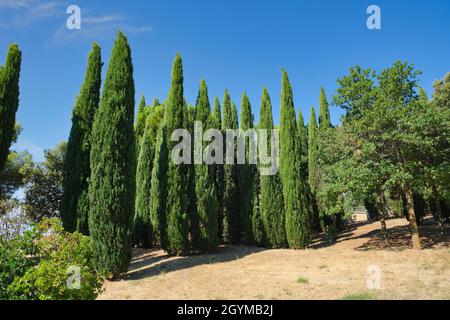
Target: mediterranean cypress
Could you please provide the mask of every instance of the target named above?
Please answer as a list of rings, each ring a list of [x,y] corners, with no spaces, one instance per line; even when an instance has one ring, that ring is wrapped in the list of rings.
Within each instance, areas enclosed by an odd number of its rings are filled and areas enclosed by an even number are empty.
[[[233,164],[229,164],[225,163],[224,166],[223,205],[223,231],[222,238],[225,243],[235,244],[239,242],[240,228],[238,209],[237,178],[236,166]],[[232,106],[230,96],[228,90],[226,90],[224,95],[223,110],[223,119],[222,126],[224,133],[228,129],[237,129],[237,111],[235,106]],[[225,149],[232,147],[227,142]],[[233,154],[235,154],[235,150],[233,150]]]
[[[224,165],[219,163],[215,165],[214,177],[218,200],[219,201],[218,224],[218,234],[219,240],[222,239],[223,231],[223,223],[224,219],[223,214],[223,203],[224,181]],[[222,112],[219,99],[218,97],[215,97],[213,111],[211,117],[211,127],[216,129],[221,130],[222,126]]]
[[[321,87],[319,99],[319,127],[321,130],[327,128],[331,128],[331,123],[329,109],[329,105],[327,100],[325,91],[323,87]]]
[[[245,137],[246,153],[246,164],[238,164],[238,184],[239,204],[239,208],[241,235],[241,241],[248,244],[253,241],[252,220],[253,209],[255,192],[256,166],[255,164],[250,164],[249,148],[250,148],[249,138]],[[252,113],[250,101],[246,93],[244,93],[242,97],[241,108],[241,118],[240,129],[244,131],[254,128],[254,117]]]
[[[152,243],[151,207],[151,181],[155,151],[155,142],[156,138],[150,121],[146,121],[144,133],[141,139],[141,143],[139,155],[137,163],[136,174],[136,196],[133,239],[134,244],[145,247],[151,247]]]
[[[6,64],[0,69],[0,172],[3,171],[9,153],[9,149],[14,138],[15,132],[15,122],[16,114],[19,104],[19,81],[20,75],[22,54],[18,46],[14,44],[9,47],[6,60]]]
[[[302,248],[306,248],[310,240],[310,223],[309,210],[307,202],[305,183],[301,173],[301,159],[299,149],[299,145],[298,132],[294,108],[292,88],[285,70],[283,70],[282,83],[282,91],[280,107],[281,108],[280,115],[281,115],[280,128],[281,151],[280,153],[281,177],[283,185],[283,190],[286,219],[286,235],[289,246],[296,249]]]
[[[167,231],[168,241],[166,250],[169,254],[180,255],[187,254],[189,249],[189,216],[187,210],[187,201],[188,167],[183,164],[175,164],[170,158],[168,167],[167,196],[166,200],[167,226]],[[181,56],[177,53],[173,65],[171,86],[165,114],[164,124],[166,128],[168,150],[171,152],[173,148],[178,142],[171,141],[170,137],[174,130],[183,128],[186,124],[183,118],[185,104],[183,94],[183,69]]]
[[[195,164],[195,191],[197,203],[196,210],[199,220],[199,239],[197,249],[203,252],[210,252],[215,250],[219,244],[218,231],[218,216],[219,206],[217,192],[215,184],[214,167],[206,164]],[[210,106],[206,83],[203,79],[201,83],[196,105],[195,120],[202,122],[204,131],[212,127],[212,122]],[[203,148],[207,144],[203,143]]]
[[[67,146],[67,151],[64,165],[63,188],[64,191],[61,206],[61,214],[64,227],[67,231],[72,232],[76,230],[86,235],[89,234],[88,228],[89,204],[88,193],[89,183],[88,183],[91,172],[90,166],[91,138],[92,129],[94,118],[98,108],[100,99],[101,75],[102,64],[100,47],[94,43],[88,58],[88,64],[84,82],[79,95],[76,99],[72,117],[72,126]]]
[[[162,125],[158,130],[152,172],[151,176],[150,201],[150,215],[152,230],[152,235],[155,242],[163,249],[167,248],[167,218],[166,214],[167,176],[167,167],[169,159],[168,149],[167,151],[166,131],[164,125]]]
[[[146,127],[146,118],[148,113],[147,112],[145,96],[143,95],[142,94],[141,99],[139,105],[138,112],[136,118],[135,129],[136,151],[136,159],[140,158],[139,157],[140,152],[139,152],[141,144],[141,138],[143,137]]]
[[[123,272],[127,271],[131,258],[132,232],[132,225],[135,201],[135,144],[133,123],[134,113],[134,97],[135,93],[133,75],[133,68],[130,48],[127,40],[123,33],[119,32],[112,50],[110,61],[104,84],[99,108],[95,117],[92,133],[91,166],[91,177],[89,183],[89,198],[90,202],[89,221],[89,229],[94,245],[94,261],[97,269],[103,274],[114,277]]]
[[[297,120],[298,127],[298,131],[300,142],[300,151],[302,167],[302,175],[307,181],[308,177],[308,128],[305,126],[304,122],[304,118],[301,110],[299,107],[298,114],[298,122]]]
[[[284,211],[283,190],[280,173],[278,172],[274,175],[261,175],[260,181],[261,185],[260,202],[260,211],[263,223],[267,243],[270,247],[279,248],[286,247],[285,210]],[[267,152],[271,152],[272,144],[272,129],[274,128],[273,124],[272,107],[269,94],[266,88],[264,88],[261,100],[259,129],[263,129],[267,130]]]
[[[311,191],[314,193],[317,191],[317,177],[318,173],[317,171],[318,155],[317,136],[318,132],[317,121],[316,115],[314,107],[311,107],[310,114],[310,118],[308,128],[308,179]]]

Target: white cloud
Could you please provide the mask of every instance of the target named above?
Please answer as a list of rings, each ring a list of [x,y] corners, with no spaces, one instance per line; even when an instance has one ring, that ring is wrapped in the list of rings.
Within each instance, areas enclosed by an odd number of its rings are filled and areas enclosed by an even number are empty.
[[[137,25],[127,17],[115,13],[100,15],[95,15],[85,6],[81,6],[81,30],[68,30],[66,27],[66,21],[69,16],[65,11],[69,3],[68,0],[0,0],[0,13],[3,13],[3,20],[0,24],[0,29],[12,29],[10,28],[22,29],[29,28],[45,20],[52,19],[59,22],[59,26],[53,34],[53,41],[58,44],[68,42],[72,40],[86,39],[93,40],[108,37],[113,37],[118,30],[122,30],[126,33],[135,34],[150,32],[153,28],[147,25]]]
[[[53,0],[49,1],[25,0],[0,0],[0,12],[5,10],[4,16],[7,18],[2,22],[2,27],[15,28],[23,28],[31,26],[39,21],[58,16],[62,17],[65,12],[64,2],[59,1],[59,2]]]
[[[11,149],[19,152],[24,151],[28,151],[32,156],[34,161],[41,162],[45,160],[43,148],[32,142],[32,141],[25,137],[19,136],[17,143],[14,144]]]
[[[123,16],[115,14],[95,16],[82,11],[81,18],[81,30],[68,30],[65,25],[61,25],[55,32],[52,39],[59,44],[75,40],[84,39],[95,40],[103,38],[114,37],[115,34],[119,29],[128,34],[135,34],[151,32],[153,30],[152,26],[138,26],[131,24],[127,18]]]

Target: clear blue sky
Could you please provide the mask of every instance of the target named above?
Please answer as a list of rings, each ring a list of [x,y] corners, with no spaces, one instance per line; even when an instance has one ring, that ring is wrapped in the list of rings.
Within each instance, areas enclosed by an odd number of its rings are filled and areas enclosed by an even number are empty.
[[[276,120],[278,123],[281,68],[286,67],[293,85],[296,108],[301,108],[305,118],[309,120],[309,107],[317,104],[320,86],[325,88],[330,100],[336,88],[336,79],[348,72],[349,67],[357,64],[379,70],[398,60],[407,60],[423,71],[421,83],[428,93],[432,93],[432,83],[450,70],[450,0],[425,1],[413,0],[368,1],[362,0],[328,1],[222,0],[162,1],[112,0],[108,1],[54,0],[0,0],[0,57],[2,65],[8,44],[14,42],[19,44],[23,51],[20,104],[17,118],[24,128],[15,149],[29,149],[37,160],[42,160],[42,149],[50,148],[67,138],[70,129],[72,108],[84,76],[87,56],[92,42],[97,41],[102,47],[105,72],[116,29],[124,30],[131,44],[135,71],[136,99],[144,92],[149,102],[155,97],[165,100],[169,88],[171,64],[177,50],[182,54],[185,74],[185,95],[189,103],[195,103],[199,81],[203,78],[207,80],[211,101],[216,94],[222,98],[224,88],[229,88],[233,100],[239,104],[242,92],[246,91],[250,97],[255,114],[259,113],[259,103],[262,87],[267,86],[271,95]],[[376,32],[366,28],[366,9],[371,4],[380,5],[382,17],[382,29]],[[82,29],[69,31],[65,27],[67,16],[66,9],[72,3],[81,7]],[[340,111],[332,106],[332,122],[338,123]]]

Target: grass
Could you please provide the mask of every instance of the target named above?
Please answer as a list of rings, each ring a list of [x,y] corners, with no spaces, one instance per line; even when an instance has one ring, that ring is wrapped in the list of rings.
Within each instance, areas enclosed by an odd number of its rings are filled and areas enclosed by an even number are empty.
[[[255,298],[260,300],[264,299],[264,298],[263,294],[260,294],[260,293],[256,295]]]
[[[376,300],[376,297],[366,292],[361,292],[363,293],[357,293],[348,295],[342,298],[341,300]]]
[[[303,277],[299,277],[297,280],[297,283],[305,284],[309,283],[309,280]]]

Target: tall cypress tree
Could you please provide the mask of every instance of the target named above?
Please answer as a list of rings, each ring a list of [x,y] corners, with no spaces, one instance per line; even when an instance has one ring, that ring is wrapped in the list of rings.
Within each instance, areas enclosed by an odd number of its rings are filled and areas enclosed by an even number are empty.
[[[186,166],[187,174],[187,211],[189,215],[189,236],[191,247],[196,248],[200,248],[201,246],[200,242],[201,242],[199,217],[197,208],[196,185],[196,169],[193,163],[194,155],[194,125],[196,114],[196,107],[193,105],[189,105],[185,104],[184,112],[184,121],[186,127],[190,133],[191,137],[191,164]]]
[[[152,243],[151,207],[151,181],[155,152],[155,142],[156,138],[153,130],[151,121],[146,121],[145,131],[141,139],[140,151],[137,163],[136,176],[136,196],[134,224],[133,238],[133,242],[137,245],[145,247],[151,247]]]
[[[104,84],[99,108],[95,117],[92,134],[91,165],[91,177],[89,183],[89,198],[90,202],[89,221],[89,229],[94,245],[94,259],[97,269],[103,274],[114,277],[127,270],[131,258],[132,232],[132,225],[135,201],[135,144],[133,123],[134,117],[134,97],[135,93],[131,52],[128,42],[123,33],[119,32],[112,50],[110,61]]]
[[[310,114],[310,118],[308,128],[308,179],[311,190],[314,194],[316,192],[317,182],[317,174],[318,174],[317,170],[318,154],[317,137],[318,131],[317,120],[315,111],[315,107],[311,107]]]
[[[299,149],[299,144],[298,131],[293,100],[292,88],[285,70],[283,70],[282,80],[281,111],[280,131],[281,149],[280,155],[281,175],[283,186],[283,190],[286,218],[286,235],[288,243],[291,248],[305,248],[308,244],[310,240],[310,220],[309,211],[306,194],[305,181],[302,176],[301,169],[301,159]]]
[[[283,196],[283,188],[280,174],[279,172],[274,175],[262,175],[260,179],[261,183],[260,204],[260,210],[265,232],[267,244],[272,247],[279,248],[286,247],[287,244],[286,239],[285,214]],[[267,135],[267,149],[269,153],[271,151],[272,143],[271,139],[272,135],[273,124],[272,107],[270,97],[266,88],[264,88],[261,100],[260,115],[260,123],[259,128],[268,130]]]
[[[188,167],[185,165],[180,165],[173,163],[172,159],[169,158],[166,206],[167,218],[167,231],[168,241],[166,250],[169,254],[182,255],[187,254],[189,249],[189,216],[187,210],[187,189],[188,177],[187,179]],[[178,142],[171,141],[170,137],[174,130],[183,128],[186,124],[183,118],[185,104],[183,94],[183,69],[181,56],[177,53],[173,65],[171,86],[165,114],[165,125],[167,132],[167,142],[169,153]]]
[[[219,206],[216,186],[215,183],[214,167],[206,164],[195,164],[195,191],[197,202],[196,211],[198,215],[199,223],[199,240],[197,243],[197,249],[203,252],[209,252],[215,250],[219,244],[218,231],[218,216]],[[200,85],[199,92],[196,105],[195,120],[202,122],[204,130],[211,128],[213,126],[206,82],[203,80]],[[202,147],[205,147],[205,142]]]
[[[237,181],[237,177],[236,166],[233,164],[224,164],[224,187],[222,204],[223,202],[223,232],[222,237],[224,242],[234,244],[239,242],[240,226],[238,208]],[[226,90],[224,95],[223,110],[223,118],[222,127],[224,132],[228,129],[238,129],[237,118],[237,111],[235,106],[232,106],[230,96],[228,90]],[[227,144],[225,149],[231,147]]]
[[[141,99],[139,105],[138,112],[136,118],[135,129],[136,151],[136,159],[138,159],[139,158],[141,142],[141,138],[143,137],[146,127],[146,119],[148,112],[147,112],[145,96],[142,93]]]
[[[19,81],[20,75],[22,54],[18,46],[14,44],[9,47],[6,60],[6,63],[3,68],[0,68],[0,172],[3,171],[9,152],[9,150],[15,134],[15,129],[14,131],[16,114],[19,104]]]
[[[63,189],[64,190],[61,207],[61,212],[63,224],[66,230],[70,232],[77,230],[85,234],[89,234],[88,227],[89,203],[88,195],[89,179],[91,172],[90,166],[91,138],[92,129],[94,118],[98,108],[100,99],[101,75],[102,64],[100,47],[94,43],[88,58],[88,63],[84,82],[79,95],[76,100],[72,117],[72,126],[67,146],[67,151],[64,166]]]
[[[297,120],[299,134],[300,144],[300,151],[302,166],[302,174],[303,176],[307,181],[308,177],[308,128],[305,126],[304,119],[301,109],[299,107],[298,112],[298,122]]]
[[[222,239],[223,231],[223,223],[224,219],[223,214],[223,204],[224,182],[224,164],[216,164],[214,173],[215,177],[214,177],[218,200],[219,201],[218,224],[218,236],[220,241]],[[213,110],[211,118],[211,127],[216,129],[221,130],[222,126],[222,114],[219,98],[215,96]]]
[[[325,91],[323,87],[321,87],[319,99],[319,127],[321,130],[326,128],[330,128],[331,127],[331,123],[329,109],[329,105],[327,100]]]
[[[239,205],[239,209],[241,234],[241,238],[244,243],[250,243],[253,241],[252,220],[253,209],[255,193],[256,166],[249,163],[249,139],[245,137],[246,151],[246,164],[238,164],[238,183]],[[241,106],[241,118],[240,129],[244,131],[254,128],[254,117],[252,113],[250,101],[246,93],[244,93],[242,97]]]
[[[167,189],[167,169],[169,158],[166,137],[167,136],[164,124],[162,124],[158,130],[151,179],[150,198],[150,215],[152,230],[152,236],[156,243],[160,245],[160,247],[164,249],[168,247],[167,240],[167,222],[166,209],[167,201],[166,203]]]

